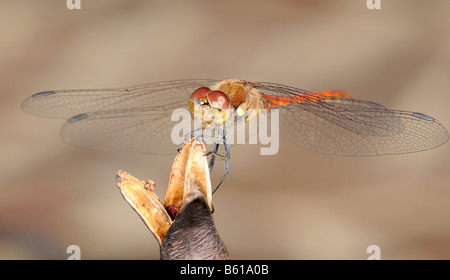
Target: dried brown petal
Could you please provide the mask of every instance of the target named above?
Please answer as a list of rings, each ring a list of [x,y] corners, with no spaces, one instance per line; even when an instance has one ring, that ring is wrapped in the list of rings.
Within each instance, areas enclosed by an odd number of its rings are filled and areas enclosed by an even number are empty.
[[[212,210],[212,195],[209,168],[206,155],[206,149],[203,143],[197,142],[199,141],[194,141],[191,145],[188,159],[186,169],[186,173],[184,187],[183,205],[189,203],[190,200],[198,198],[202,194],[210,210]]]
[[[160,200],[149,186],[150,185],[154,185],[153,181],[146,184],[127,173],[123,171],[119,171],[116,177],[117,184],[123,196],[132,207],[136,211],[153,234],[161,246],[165,235],[169,228],[172,222],[171,218],[170,218]]]
[[[189,155],[190,149],[190,144],[185,144],[181,150],[177,155],[172,166],[172,169],[170,174],[168,187],[165,194],[164,205],[166,208],[170,205],[174,205],[181,209],[182,199],[183,201],[184,186],[186,167]]]

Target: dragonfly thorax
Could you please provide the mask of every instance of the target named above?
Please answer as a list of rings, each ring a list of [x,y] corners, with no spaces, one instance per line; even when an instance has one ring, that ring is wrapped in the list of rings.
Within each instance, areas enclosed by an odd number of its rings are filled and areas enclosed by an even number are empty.
[[[230,103],[235,109],[235,116],[238,118],[243,118],[247,121],[258,114],[259,110],[264,108],[263,105],[260,91],[257,90],[251,82],[240,80],[230,79],[226,79],[210,87],[215,90],[218,90],[226,94]]]

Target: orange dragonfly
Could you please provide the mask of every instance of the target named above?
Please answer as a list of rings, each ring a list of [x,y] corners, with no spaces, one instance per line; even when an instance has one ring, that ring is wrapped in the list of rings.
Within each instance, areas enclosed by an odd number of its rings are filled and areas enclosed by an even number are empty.
[[[108,151],[119,151],[158,154],[166,154],[175,153],[179,147],[171,141],[171,134],[174,124],[171,120],[171,114],[175,109],[182,108],[189,109],[195,119],[195,112],[202,116],[202,128],[213,126],[218,129],[223,129],[223,124],[230,119],[234,122],[247,119],[262,109],[269,111],[279,109],[280,128],[281,134],[294,143],[308,149],[328,154],[362,156],[399,154],[416,152],[437,147],[447,142],[449,136],[445,127],[434,118],[423,113],[395,110],[391,110],[377,103],[355,99],[345,92],[337,91],[311,92],[293,87],[267,82],[252,82],[231,79],[219,80],[202,79],[204,80],[182,80],[153,83],[123,88],[44,91],[31,96],[23,102],[22,108],[25,112],[44,117],[68,119],[62,129],[62,137],[66,142],[79,146]],[[225,146],[225,159],[229,158],[229,146],[225,137],[217,143],[212,154],[210,168],[212,169],[219,142]],[[203,131],[193,131],[190,136],[199,134]],[[230,165],[226,163],[226,175]],[[231,114],[223,113],[230,110]]]

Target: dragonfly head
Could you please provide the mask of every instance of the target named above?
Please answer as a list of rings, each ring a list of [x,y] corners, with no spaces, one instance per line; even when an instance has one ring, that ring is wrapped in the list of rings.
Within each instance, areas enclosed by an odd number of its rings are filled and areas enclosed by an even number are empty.
[[[190,98],[189,107],[191,115],[193,119],[200,122],[204,126],[214,123],[220,125],[225,123],[232,116],[234,109],[229,100],[226,94],[221,91],[212,91],[207,87],[201,87],[193,92]]]

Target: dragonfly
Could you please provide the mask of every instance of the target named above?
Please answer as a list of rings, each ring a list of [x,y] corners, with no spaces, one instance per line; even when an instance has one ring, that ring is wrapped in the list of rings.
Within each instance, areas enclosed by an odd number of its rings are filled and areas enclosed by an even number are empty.
[[[231,122],[245,122],[264,110],[271,112],[278,109],[281,134],[296,145],[315,151],[332,155],[363,156],[388,155],[410,153],[431,149],[448,142],[449,135],[445,127],[437,120],[429,115],[417,112],[388,109],[378,103],[356,99],[346,92],[334,90],[312,92],[289,86],[268,82],[254,82],[232,79],[217,80],[209,79],[190,79],[151,83],[142,85],[120,88],[58,90],[38,92],[22,102],[23,111],[42,117],[67,119],[61,130],[62,137],[66,142],[78,146],[107,151],[159,154],[174,154],[180,147],[171,140],[171,135],[174,124],[171,117],[173,111],[180,108],[190,111],[193,121],[201,121],[200,129],[191,132],[186,138],[201,135],[205,137],[213,137],[202,133],[207,129],[224,131],[225,124]],[[220,140],[216,138],[209,165],[211,171],[216,157],[225,158],[225,175],[215,190],[223,183],[229,171],[230,145],[225,132]],[[218,153],[219,144],[223,146],[225,151],[222,155]],[[200,116],[199,120],[194,116]]]

